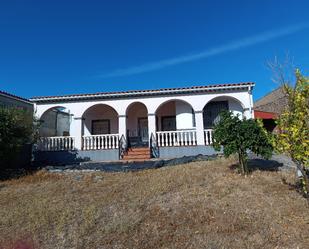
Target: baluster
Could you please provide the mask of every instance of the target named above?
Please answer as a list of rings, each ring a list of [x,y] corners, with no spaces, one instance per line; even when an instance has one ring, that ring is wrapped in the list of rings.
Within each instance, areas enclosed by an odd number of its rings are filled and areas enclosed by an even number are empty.
[[[161,147],[160,141],[160,137],[158,133],[156,133],[156,139],[159,147],[160,145]]]
[[[67,150],[66,149],[67,138],[65,137],[62,139],[63,143],[63,150]]]
[[[187,143],[186,132],[183,132],[184,142],[183,140],[183,144],[185,147]]]
[[[41,145],[44,150],[47,150],[46,144],[43,138],[41,140]]]
[[[194,140],[194,145],[197,145],[197,135],[195,130],[193,134]]]
[[[165,147],[166,145],[165,134],[167,133],[162,133],[162,142],[163,142],[162,146]]]
[[[186,131],[187,141],[187,145],[190,145],[190,131]]]
[[[93,138],[91,135],[89,138],[89,150],[92,150]]]
[[[212,144],[212,130],[209,131],[210,139],[210,144]]]
[[[193,131],[189,131],[188,133],[189,139],[189,145],[193,145],[192,132]]]
[[[173,140],[174,146],[177,146],[177,142],[176,137],[177,133],[175,132],[173,132]]]
[[[119,148],[119,135],[118,135],[115,137],[116,141],[116,148]]]
[[[167,134],[168,138],[167,137],[168,142],[168,146],[172,146],[173,145],[172,142],[172,132],[169,131]]]
[[[113,140],[112,142],[112,136],[109,135],[107,136],[109,140],[109,149],[112,149],[113,143],[112,144]]]

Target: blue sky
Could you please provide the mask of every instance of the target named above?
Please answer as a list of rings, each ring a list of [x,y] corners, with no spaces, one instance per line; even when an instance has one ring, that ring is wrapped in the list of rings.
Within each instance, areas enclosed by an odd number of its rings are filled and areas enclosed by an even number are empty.
[[[33,1],[0,1],[0,89],[25,97],[137,89],[145,89],[253,81],[256,85],[254,92],[255,99],[276,88],[276,84],[271,81],[272,73],[266,65],[277,56],[282,61],[288,53],[296,66],[302,69],[303,73],[309,75],[309,1],[262,1],[236,1],[178,1],[137,1],[131,0],[89,1]]]

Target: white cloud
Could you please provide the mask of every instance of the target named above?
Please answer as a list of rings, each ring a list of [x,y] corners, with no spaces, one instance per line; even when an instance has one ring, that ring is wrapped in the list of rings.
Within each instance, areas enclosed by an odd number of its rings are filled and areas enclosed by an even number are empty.
[[[256,35],[244,38],[219,46],[215,47],[196,53],[185,55],[163,60],[154,62],[147,63],[137,66],[130,67],[116,70],[105,74],[99,76],[104,78],[124,76],[138,74],[146,72],[158,70],[166,67],[184,63],[198,60],[221,54],[226,52],[238,50],[242,48],[251,46],[269,41],[298,32],[307,28],[309,28],[309,23],[302,23],[295,25],[286,27],[279,29],[267,31]]]

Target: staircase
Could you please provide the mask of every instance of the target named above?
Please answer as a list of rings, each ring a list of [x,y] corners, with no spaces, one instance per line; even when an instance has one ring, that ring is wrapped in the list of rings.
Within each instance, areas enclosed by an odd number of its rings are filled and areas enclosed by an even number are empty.
[[[149,147],[130,147],[125,153],[123,157],[123,160],[132,161],[145,161],[150,159],[151,158],[150,149]]]

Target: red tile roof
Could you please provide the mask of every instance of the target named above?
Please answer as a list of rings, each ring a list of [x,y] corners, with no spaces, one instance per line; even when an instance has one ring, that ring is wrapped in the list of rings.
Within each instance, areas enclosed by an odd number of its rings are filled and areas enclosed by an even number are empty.
[[[52,101],[58,99],[67,100],[71,99],[99,97],[119,97],[125,95],[141,95],[161,93],[178,92],[195,91],[193,90],[200,91],[210,91],[222,89],[227,88],[242,88],[251,86],[252,88],[255,84],[252,82],[245,82],[243,83],[237,83],[219,84],[203,86],[196,86],[177,88],[166,88],[146,90],[132,90],[128,91],[106,92],[102,92],[83,94],[74,94],[54,96],[43,96],[30,98],[30,100],[34,102],[39,101]]]

